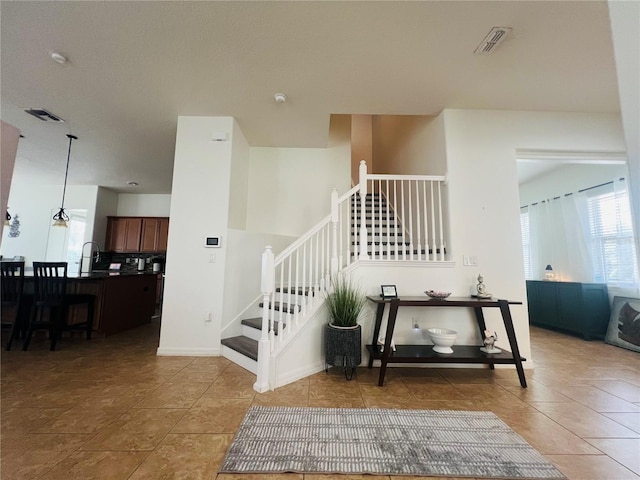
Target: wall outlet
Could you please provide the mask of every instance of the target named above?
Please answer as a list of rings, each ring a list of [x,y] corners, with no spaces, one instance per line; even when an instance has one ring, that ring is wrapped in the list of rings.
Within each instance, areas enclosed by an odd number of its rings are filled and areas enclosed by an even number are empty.
[[[208,323],[212,322],[213,318],[213,316],[212,312],[207,312],[205,315],[205,320],[204,318],[205,324]]]

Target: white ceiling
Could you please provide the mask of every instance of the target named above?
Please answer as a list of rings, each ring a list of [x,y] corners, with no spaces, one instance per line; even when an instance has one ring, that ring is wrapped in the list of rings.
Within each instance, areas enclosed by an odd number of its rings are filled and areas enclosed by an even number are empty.
[[[69,177],[70,184],[97,184],[123,192],[170,193],[177,117],[181,115],[234,116],[252,146],[326,147],[330,114],[386,114],[435,115],[445,108],[594,112],[619,112],[619,106],[607,4],[600,1],[540,1],[304,2],[121,1],[85,2],[49,1],[41,2],[3,1],[1,5],[1,119],[18,127],[24,136],[19,149],[15,175],[62,183],[67,150],[67,133],[75,133]],[[491,56],[475,56],[473,50],[493,26],[512,26],[513,32]],[[43,107],[66,120],[64,124],[48,124],[22,112],[27,107]],[[52,51],[63,53],[70,61],[61,66],[49,58]],[[287,104],[276,104],[272,96],[279,91],[288,94]],[[125,183],[130,179],[141,183],[135,191]]]

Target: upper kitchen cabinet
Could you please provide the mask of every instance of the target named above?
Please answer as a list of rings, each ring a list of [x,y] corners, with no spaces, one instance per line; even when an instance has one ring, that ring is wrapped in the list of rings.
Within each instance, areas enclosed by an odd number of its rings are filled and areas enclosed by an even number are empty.
[[[116,252],[155,252],[166,251],[167,245],[169,218],[161,217],[108,217],[107,234],[105,244],[105,250]]]
[[[105,244],[105,250],[108,251],[120,252],[139,251],[140,245],[140,239],[142,228],[142,218],[130,217],[108,217],[107,234]]]
[[[140,247],[140,252],[150,252],[167,251],[167,245],[169,222],[169,218],[142,218],[142,231]]]

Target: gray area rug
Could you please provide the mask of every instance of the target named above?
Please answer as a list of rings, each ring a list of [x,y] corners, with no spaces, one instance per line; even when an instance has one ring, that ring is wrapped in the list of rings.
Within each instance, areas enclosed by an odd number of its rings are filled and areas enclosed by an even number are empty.
[[[508,479],[565,479],[564,475],[492,412],[427,410],[357,409],[252,406],[247,413],[231,445],[220,472],[279,473],[285,472],[445,476]]]

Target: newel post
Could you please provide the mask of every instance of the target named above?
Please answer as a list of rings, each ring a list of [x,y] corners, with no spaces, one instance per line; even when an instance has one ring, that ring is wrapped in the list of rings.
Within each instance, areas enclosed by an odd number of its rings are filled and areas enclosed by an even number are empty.
[[[274,256],[271,246],[266,246],[262,256],[261,290],[263,298],[262,327],[261,337],[258,346],[258,358],[257,379],[254,385],[255,390],[262,393],[270,390],[270,378],[269,380],[271,350],[270,346],[269,303],[275,288]]]
[[[339,198],[337,190],[334,188],[331,193],[331,212],[332,234],[331,267],[331,272],[332,278],[337,273],[339,268],[338,253],[338,233],[339,211],[339,207],[338,202]]]
[[[367,185],[367,166],[365,161],[361,160],[359,168],[359,182],[360,190],[359,192],[361,205],[360,212],[360,238],[359,243],[360,247],[359,258],[361,260],[369,260],[368,250],[366,222],[366,207]]]

